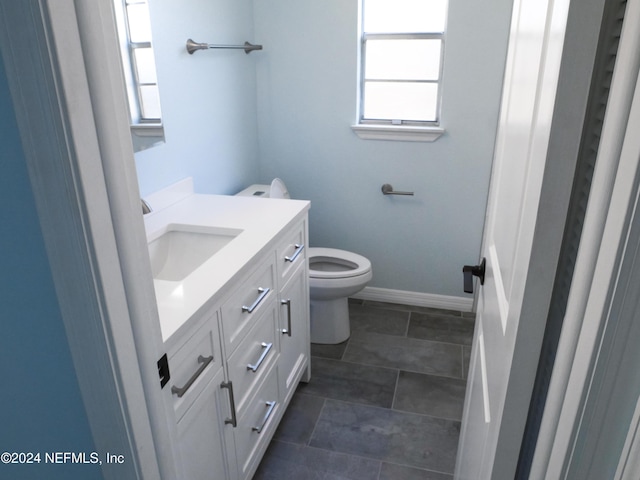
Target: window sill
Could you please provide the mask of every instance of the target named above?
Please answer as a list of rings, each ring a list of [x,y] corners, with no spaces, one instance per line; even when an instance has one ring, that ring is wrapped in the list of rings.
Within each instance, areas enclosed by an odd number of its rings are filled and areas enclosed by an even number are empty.
[[[139,136],[162,136],[164,133],[163,124],[159,123],[147,124],[132,124],[131,127],[132,132]]]
[[[432,142],[438,139],[441,135],[445,133],[445,129],[440,127],[427,127],[380,125],[367,125],[359,124],[350,126],[355,134],[362,139],[371,140],[409,141],[418,142]]]
[[[165,142],[164,133],[164,129],[162,124],[137,124],[131,125],[130,129],[132,134],[132,140],[134,149],[134,153],[151,148],[161,144]]]

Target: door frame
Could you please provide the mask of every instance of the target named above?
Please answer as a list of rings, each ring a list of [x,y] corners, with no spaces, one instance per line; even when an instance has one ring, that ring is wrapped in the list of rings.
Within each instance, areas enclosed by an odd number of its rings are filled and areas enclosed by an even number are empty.
[[[640,0],[629,0],[625,16],[595,170],[563,326],[531,470],[531,478],[563,478],[575,446],[575,438],[584,414],[584,407],[591,395],[599,394],[590,390],[595,363],[608,354],[600,348],[608,318],[608,313],[616,289],[625,287],[617,284],[623,249],[635,200],[633,193],[640,159],[634,145],[639,125],[640,105],[640,89],[639,81],[640,57],[636,54],[640,48]]]
[[[589,95],[590,84],[599,37],[599,28],[605,0],[574,1],[567,7],[566,2],[549,0],[547,27],[555,32],[549,42],[561,40],[561,44],[549,45],[540,74],[541,82],[556,82],[556,92],[541,99],[535,122],[539,133],[530,148],[547,149],[547,157],[537,211],[533,209],[536,220],[529,260],[530,270],[526,273],[526,282],[520,313],[520,320],[512,362],[511,372],[505,400],[493,469],[493,478],[514,478],[539,360],[546,321],[549,309],[571,193]],[[520,13],[514,7],[514,19]]]
[[[616,471],[615,480],[635,480],[637,476],[637,472],[640,471],[640,396],[636,402],[636,406],[625,441],[618,463],[618,466]]]
[[[144,479],[177,478],[165,406],[160,391],[156,361],[160,357],[161,337],[148,256],[138,254],[147,250],[124,88],[111,0],[26,0],[0,3],[0,44],[33,193],[72,359],[96,450],[124,455],[125,464],[101,464],[105,479]]]

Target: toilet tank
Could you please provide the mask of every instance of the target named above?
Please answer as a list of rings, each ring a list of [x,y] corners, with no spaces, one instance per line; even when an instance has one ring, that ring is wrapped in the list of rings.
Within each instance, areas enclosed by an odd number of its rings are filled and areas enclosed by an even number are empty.
[[[237,194],[239,196],[251,196],[267,198],[285,199],[289,199],[290,195],[284,182],[279,178],[274,178],[270,185],[255,184],[248,187]]]
[[[270,185],[254,184],[237,193],[236,196],[252,196],[262,198],[269,198],[270,194]]]

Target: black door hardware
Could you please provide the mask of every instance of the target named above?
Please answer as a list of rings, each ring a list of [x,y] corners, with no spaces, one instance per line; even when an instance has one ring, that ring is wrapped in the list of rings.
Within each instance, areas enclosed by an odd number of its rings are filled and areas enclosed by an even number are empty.
[[[170,378],[169,366],[167,357],[166,353],[157,361],[158,371],[160,379],[161,389],[166,385]]]
[[[483,285],[484,283],[486,260],[487,259],[483,258],[480,264],[474,266],[466,265],[463,267],[464,283],[464,293],[473,293],[473,276],[477,276],[480,280],[480,284]]]

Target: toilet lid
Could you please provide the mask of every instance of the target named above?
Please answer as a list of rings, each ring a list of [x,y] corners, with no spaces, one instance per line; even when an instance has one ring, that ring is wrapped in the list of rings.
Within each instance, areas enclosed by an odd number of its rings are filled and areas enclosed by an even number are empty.
[[[289,199],[290,197],[289,193],[284,182],[279,178],[275,178],[272,182],[270,186],[270,192],[269,197],[279,199]]]
[[[371,269],[371,264],[368,259],[355,253],[343,250],[328,248],[321,248],[316,247],[308,249],[309,257],[309,274],[311,278],[347,278],[362,275],[368,273]]]

